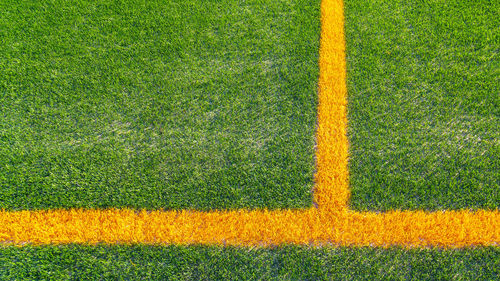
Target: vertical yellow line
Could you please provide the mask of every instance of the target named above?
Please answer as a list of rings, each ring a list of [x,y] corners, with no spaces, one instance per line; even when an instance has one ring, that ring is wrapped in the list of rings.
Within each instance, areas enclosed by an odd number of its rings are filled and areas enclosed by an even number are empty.
[[[314,194],[319,210],[345,210],[350,196],[348,180],[348,159],[347,120],[346,112],[347,100],[344,26],[344,8],[342,0],[323,0],[321,7],[321,20],[322,24],[319,63],[320,67],[319,84],[318,126],[317,135],[317,173],[315,177],[316,185]]]

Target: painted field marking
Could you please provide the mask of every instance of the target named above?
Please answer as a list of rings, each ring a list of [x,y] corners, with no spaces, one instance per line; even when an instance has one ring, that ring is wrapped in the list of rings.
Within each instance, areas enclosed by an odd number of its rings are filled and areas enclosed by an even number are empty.
[[[321,23],[319,97],[317,143],[317,170],[314,197],[317,207],[303,210],[260,210],[250,211],[244,210],[204,212],[183,210],[177,211],[137,211],[128,209],[90,210],[0,211],[0,243],[19,245],[27,244],[98,243],[197,244],[214,244],[256,246],[274,245],[287,243],[321,245],[342,245],[381,246],[400,245],[408,247],[421,246],[465,247],[479,245],[500,245],[500,211],[443,211],[435,212],[413,211],[392,211],[384,213],[350,211],[347,207],[349,196],[347,160],[348,154],[346,107],[347,103],[343,0],[323,0],[321,4]]]

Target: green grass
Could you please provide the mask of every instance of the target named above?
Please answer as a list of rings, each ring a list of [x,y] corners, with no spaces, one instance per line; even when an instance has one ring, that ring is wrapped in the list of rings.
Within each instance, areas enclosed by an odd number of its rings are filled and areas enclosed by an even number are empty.
[[[0,208],[21,209],[68,207],[200,208],[289,208],[310,206],[313,169],[319,23],[319,1],[71,1],[0,1]],[[359,210],[494,208],[500,207],[499,180],[499,64],[498,4],[493,1],[346,1],[346,22],[348,62],[350,165],[352,195],[351,207]],[[131,279],[214,280],[500,280],[500,248],[494,247],[455,250],[427,249],[324,247],[287,246],[275,248],[249,248],[190,246],[101,245],[31,246],[17,247],[0,246],[0,280]]]
[[[81,207],[90,208],[123,207],[155,209],[302,208],[311,205],[314,165],[314,135],[316,123],[319,35],[319,0],[202,1],[188,0],[146,1],[20,1],[1,0],[0,5],[0,188],[0,208],[15,210]]]
[[[500,14],[500,1],[412,1],[372,0],[354,1],[346,0],[346,30],[348,77],[348,110],[350,147],[351,207],[358,210],[426,209],[431,210],[454,209],[498,209],[500,205],[500,129],[500,60],[499,56],[500,36],[498,30]]]
[[[180,246],[157,247],[153,246],[71,246],[15,247],[0,247],[0,280],[120,280],[285,280],[498,280],[500,272],[499,248],[482,248],[462,250],[420,249],[407,250],[399,248],[382,249],[376,248],[315,248],[290,246],[268,249],[252,249],[228,247]]]

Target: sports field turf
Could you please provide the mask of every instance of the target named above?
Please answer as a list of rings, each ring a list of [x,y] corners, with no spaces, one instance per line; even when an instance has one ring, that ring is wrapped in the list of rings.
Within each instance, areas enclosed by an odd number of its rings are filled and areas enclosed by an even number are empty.
[[[16,210],[25,209],[125,207],[155,209],[299,208],[311,206],[314,165],[314,134],[316,125],[319,33],[319,1],[258,1],[171,1],[0,1],[1,46],[0,51],[0,109],[2,113],[0,124],[0,197],[0,208]]]
[[[231,145],[249,148],[240,138],[249,128],[268,128],[278,119],[285,120],[277,136],[283,142],[280,152],[290,151],[284,155],[272,150],[263,154],[262,162],[246,162],[234,168],[238,178],[244,178],[240,171],[248,164],[254,170],[255,164],[268,164],[265,157],[283,157],[304,168],[298,173],[304,184],[288,183],[292,194],[299,194],[295,201],[285,193],[287,182],[274,193],[262,191],[272,197],[278,194],[280,198],[257,198],[252,204],[244,194],[237,204],[209,189],[206,198],[193,198],[193,194],[183,195],[188,205],[159,206],[163,208],[271,208],[309,207],[314,167],[314,132],[316,128],[316,102],[318,37],[302,34],[305,29],[319,35],[319,1],[220,1],[206,4],[186,1],[174,6],[175,2],[114,2],[116,5],[102,6],[93,12],[113,20],[88,22],[89,38],[98,37],[103,27],[119,18],[120,10],[127,14],[121,19],[141,15],[141,22],[134,22],[127,28],[122,21],[108,30],[118,33],[97,39],[97,45],[87,51],[86,55],[96,55],[94,71],[84,72],[88,64],[75,65],[71,59],[64,66],[72,70],[66,73],[50,73],[51,67],[63,62],[65,51],[38,64],[31,59],[22,64],[14,49],[0,50],[0,70],[5,76],[0,76],[0,140],[8,144],[0,146],[1,157],[18,162],[16,170],[9,165],[0,166],[1,203],[10,210],[68,206],[106,207],[107,206],[124,206],[155,208],[169,199],[153,197],[164,190],[156,184],[142,194],[141,187],[131,183],[141,183],[151,166],[145,166],[126,178],[128,171],[114,169],[138,168],[121,162],[125,166],[109,166],[107,161],[139,160],[128,156],[132,151],[135,157],[152,157],[142,145],[166,145],[156,141],[167,139],[168,131],[162,134],[141,123],[150,122],[154,128],[170,128],[165,124],[156,124],[166,116],[163,110],[145,112],[161,93],[170,93],[167,86],[162,89],[160,81],[175,88],[177,68],[169,68],[156,58],[163,56],[161,48],[172,44],[170,41],[155,49],[154,45],[162,40],[150,40],[139,33],[135,40],[114,46],[116,38],[124,40],[141,29],[146,14],[155,14],[148,31],[153,37],[163,38],[160,31],[166,27],[161,24],[169,9],[185,8],[185,17],[201,22],[199,25],[187,19],[182,26],[193,24],[193,32],[223,22],[223,26],[232,26],[220,18],[199,11],[245,11],[245,15],[253,15],[243,19],[236,16],[236,20],[251,20],[260,11],[265,14],[271,10],[269,28],[289,28],[300,32],[284,30],[275,46],[270,42],[257,42],[263,45],[261,54],[296,54],[297,60],[286,61],[267,72],[277,72],[278,82],[267,76],[259,76],[263,57],[250,57],[248,61],[238,56],[227,58],[230,65],[236,60],[238,63],[232,66],[245,68],[246,76],[236,70],[219,70],[228,75],[209,85],[192,78],[180,86],[183,95],[175,96],[186,103],[174,104],[177,99],[163,100],[162,107],[171,102],[171,111],[184,107],[188,112],[177,112],[182,121],[178,126],[194,134],[202,132],[210,139],[210,123],[194,118],[214,105],[207,105],[203,90],[227,90],[217,105],[223,107],[224,99],[230,99],[228,118],[216,126],[234,125],[233,134],[225,137],[228,142],[214,145],[212,153],[193,160],[199,154],[179,159],[185,161],[190,173],[199,168],[198,162],[218,166],[216,161],[205,161],[220,152],[232,149]],[[351,206],[357,210],[498,208],[498,34],[493,31],[497,7],[489,1],[468,2],[433,2],[427,5],[394,1],[346,1],[350,155]],[[316,247],[290,245],[277,247],[144,246],[111,245],[84,246],[0,246],[0,278],[168,277],[175,279],[256,279],[298,280],[334,279],[498,279],[500,273],[498,242],[496,247],[444,249],[435,246],[429,249],[358,247]],[[64,170],[68,163],[88,164],[88,168],[96,174],[111,173],[95,180],[97,187],[90,186],[86,201],[74,202],[81,192],[66,197],[58,183],[70,182],[82,171]],[[38,174],[35,178],[43,181],[45,175],[50,179],[37,191],[25,192],[33,189],[27,165],[17,153],[29,158],[28,149],[40,148],[37,160],[52,165],[47,174]],[[31,49],[36,57],[48,55],[37,50],[52,46],[59,53],[58,36],[75,43],[73,48],[85,48],[85,42],[69,31],[56,33],[50,38],[51,28],[41,28],[38,48]],[[192,53],[201,55],[192,61],[192,67],[200,67],[190,74],[204,81],[222,74],[200,66],[209,65],[210,55],[193,49],[180,49],[189,59]],[[86,9],[92,15],[89,7],[98,2],[76,2],[64,5],[48,5],[44,12],[56,21],[64,21],[63,13],[56,10],[77,14]],[[94,120],[110,125],[108,135],[97,135],[94,144],[76,143],[78,136],[72,133],[77,124],[85,137],[92,136],[97,124],[89,125]],[[18,27],[18,35],[4,36],[15,30],[7,28],[13,21],[0,19],[1,44],[11,39],[13,45],[28,30],[26,26]],[[87,102],[86,109],[71,116],[70,111],[77,108],[69,98],[79,99],[78,91],[95,91],[96,101],[80,99],[83,106]],[[241,37],[237,43],[216,32],[211,40],[226,47],[220,51],[226,55],[227,44],[237,44],[252,36]],[[298,167],[279,166],[281,163],[271,163],[267,171],[280,171],[286,180],[298,175],[288,173]],[[265,94],[258,99],[259,90],[276,89],[276,98],[291,108],[282,108]],[[478,46],[479,58],[465,48],[469,38],[484,39]],[[126,54],[140,57],[143,47],[151,48],[153,54],[148,54],[153,61],[139,61]],[[44,159],[52,136],[52,145],[62,149],[55,158]],[[46,120],[35,118],[28,105],[44,110]],[[300,134],[306,152],[295,150],[291,140],[298,140]],[[189,148],[202,153],[209,148],[193,142]],[[452,162],[430,160],[448,152]],[[318,24],[315,32],[310,26],[293,26],[289,20],[302,18],[295,25]],[[88,154],[62,155],[77,147]],[[0,1],[0,5],[14,7],[25,2]],[[36,8],[20,7],[21,12],[38,15]],[[460,24],[476,24],[478,28],[464,31]],[[261,116],[254,116],[253,125],[244,121],[257,110]],[[245,30],[251,33],[260,27],[245,23]],[[460,177],[466,175],[466,185],[455,188]],[[308,38],[301,48],[296,49],[297,38]],[[233,88],[247,91],[251,98],[240,96]],[[302,114],[307,107],[296,108],[298,104],[312,106],[310,114]],[[58,142],[56,137],[70,136],[70,143]],[[59,124],[50,118],[56,116],[70,123]],[[412,177],[429,178],[437,183],[434,185]],[[294,116],[311,122],[290,123]],[[126,220],[117,220],[118,227],[127,229]],[[14,99],[20,92],[34,99]],[[84,150],[97,146],[96,156]],[[464,77],[454,74],[466,66]],[[117,185],[116,173],[123,176],[118,179],[127,185]],[[23,13],[1,13],[0,18]],[[12,177],[16,184],[29,183],[12,189]],[[82,86],[73,92],[63,87]],[[191,38],[202,41],[204,33]],[[195,46],[206,51],[207,43]],[[136,50],[139,54],[129,53],[122,48]],[[45,88],[37,87],[39,81],[46,82]],[[102,70],[117,70],[113,76]],[[261,37],[261,41],[272,40],[272,36]],[[257,175],[268,179],[276,174]],[[44,213],[34,213],[34,217],[43,218]],[[4,225],[9,214],[0,217]],[[249,106],[233,108],[234,103]],[[370,185],[379,182],[372,193]],[[312,66],[301,60],[312,59]],[[188,217],[189,213],[178,214],[180,218]],[[429,63],[437,65],[432,73]],[[448,18],[442,21],[434,19],[442,16]],[[8,196],[8,189],[18,196]],[[283,119],[273,113],[284,113]],[[43,229],[43,223],[32,228]],[[435,15],[438,11],[447,11],[442,15]],[[166,150],[158,150],[160,158]],[[74,94],[65,99],[67,91]],[[428,196],[439,192],[438,198]],[[454,56],[464,56],[463,62]],[[20,69],[29,75],[19,75]],[[437,126],[441,120],[447,126]],[[315,211],[302,214],[304,218]],[[33,172],[41,166],[32,166]],[[230,31],[237,33],[242,27]],[[68,225],[71,225],[71,217],[68,217]]]
[[[500,15],[500,1],[345,1],[348,78],[350,157],[351,207],[357,210],[425,209],[430,210],[455,209],[498,209],[500,205],[500,67],[499,49],[500,37],[498,30]]]
[[[498,280],[500,273],[499,249],[491,247],[467,250],[414,249],[408,250],[397,248],[388,249],[358,248],[312,248],[301,246],[285,246],[277,248],[246,249],[229,247],[181,246],[160,247],[137,245],[128,247],[112,246],[72,246],[46,247],[0,248],[0,263],[3,269],[0,273],[0,279],[72,280],[82,280],[100,278],[106,280],[287,280],[480,280]]]

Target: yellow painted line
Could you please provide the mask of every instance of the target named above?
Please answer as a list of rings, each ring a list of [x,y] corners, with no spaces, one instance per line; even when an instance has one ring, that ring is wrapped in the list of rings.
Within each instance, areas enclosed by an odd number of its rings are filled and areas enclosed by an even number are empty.
[[[306,210],[279,210],[275,211],[261,210],[250,211],[244,210],[203,212],[183,210],[179,211],[136,211],[128,209],[88,210],[0,211],[0,243],[22,245],[26,244],[95,243],[207,244],[242,245],[264,246],[288,243],[322,245],[359,245],[387,247],[391,245],[461,247],[479,245],[498,245],[500,241],[500,211],[445,211],[435,212],[413,211],[392,211],[384,213],[348,211],[347,204],[349,197],[347,161],[348,155],[346,105],[346,74],[343,5],[342,0],[323,0],[321,8],[322,29],[321,34],[318,124],[317,139],[317,161],[318,171],[315,177],[316,183],[314,195],[317,206]]]
[[[318,88],[319,97],[318,112],[317,149],[316,153],[317,171],[315,178],[315,184],[314,197],[319,209],[326,211],[330,210],[347,209],[349,197],[348,174],[348,150],[347,127],[347,99],[346,74],[343,4],[342,0],[323,0],[321,7],[321,36],[319,62],[320,70]]]
[[[319,245],[346,245],[387,246],[397,244],[407,246],[432,246],[459,247],[475,245],[497,245],[500,240],[499,212],[485,211],[470,212],[452,211],[428,213],[420,211],[415,212],[361,213],[344,210],[323,212],[316,209],[272,211],[259,210],[255,211],[200,212],[188,211],[152,211],[154,212],[110,209],[112,210],[67,210],[4,212],[0,217],[0,241],[16,244],[30,243],[37,244],[60,243],[128,243],[171,244],[214,244],[263,246],[287,243]]]

